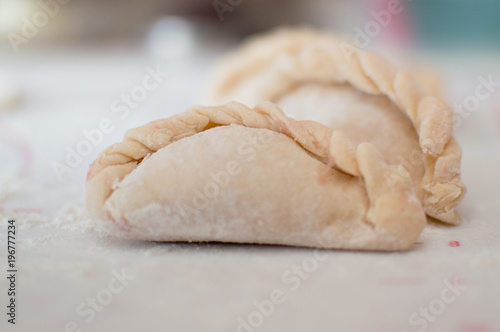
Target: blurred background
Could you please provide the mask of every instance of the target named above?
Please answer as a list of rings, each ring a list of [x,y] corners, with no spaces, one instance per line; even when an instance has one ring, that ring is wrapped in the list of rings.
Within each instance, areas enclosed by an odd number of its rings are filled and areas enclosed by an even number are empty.
[[[0,167],[1,194],[5,200],[4,206],[21,208],[29,201],[28,205],[49,210],[60,206],[60,199],[81,197],[83,190],[83,178],[89,164],[104,147],[120,139],[127,129],[161,117],[169,116],[199,102],[212,62],[226,52],[233,49],[247,36],[285,25],[305,25],[334,31],[360,48],[379,51],[397,62],[434,68],[441,77],[444,97],[450,104],[461,103],[472,93],[482,77],[500,81],[500,2],[495,0],[417,0],[298,1],[290,0],[192,0],[182,1],[160,0],[130,1],[34,0],[0,0],[0,149],[2,160]],[[478,132],[498,133],[500,125],[499,95],[495,90],[490,98],[472,107],[464,124],[455,128],[464,144],[477,139]],[[169,74],[154,89],[120,112],[117,107],[152,70]],[[110,119],[113,125],[109,132],[97,135],[92,146],[79,146],[86,151],[73,159],[70,168],[61,168],[85,136],[84,131],[91,134],[103,118]],[[390,9],[396,10],[388,19],[384,14]]]

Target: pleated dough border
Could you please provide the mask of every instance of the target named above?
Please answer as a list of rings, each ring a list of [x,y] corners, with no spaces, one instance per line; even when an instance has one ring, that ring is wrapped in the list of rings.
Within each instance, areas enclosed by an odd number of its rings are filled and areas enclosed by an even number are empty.
[[[250,41],[237,52],[222,60],[210,85],[207,100],[209,104],[220,103],[237,86],[254,73],[266,69],[265,79],[254,91],[248,91],[256,101],[276,101],[300,84],[307,83],[338,84],[346,83],[365,93],[373,95],[385,95],[410,119],[419,137],[419,144],[424,156],[425,172],[422,183],[424,194],[423,204],[426,214],[449,224],[458,224],[460,220],[455,208],[464,197],[466,189],[460,178],[461,149],[452,136],[452,112],[446,103],[431,93],[436,89],[423,87],[410,72],[400,70],[381,57],[373,53],[362,51],[330,34],[303,28],[299,29],[282,29]]]
[[[354,146],[344,134],[312,121],[298,121],[287,117],[285,113],[273,103],[265,102],[252,109],[235,101],[222,106],[208,107],[194,107],[181,114],[172,117],[151,122],[146,125],[128,131],[123,142],[117,143],[104,150],[90,167],[87,179],[87,201],[89,209],[94,218],[105,220],[110,219],[103,207],[119,182],[136,169],[145,158],[172,143],[218,126],[237,125],[271,130],[291,138],[304,149],[326,165],[351,176],[359,178],[364,183],[370,204],[365,219],[371,227],[361,229],[350,238],[333,244],[325,243],[323,247],[353,249],[402,250],[411,247],[425,225],[426,219],[420,201],[416,197],[410,177],[400,178],[396,181],[388,181],[400,171],[399,166],[388,166],[376,148],[371,143],[364,143]],[[342,237],[342,234],[327,234],[330,229],[326,228],[320,235],[326,238]],[[367,238],[366,244],[359,244],[359,238]]]

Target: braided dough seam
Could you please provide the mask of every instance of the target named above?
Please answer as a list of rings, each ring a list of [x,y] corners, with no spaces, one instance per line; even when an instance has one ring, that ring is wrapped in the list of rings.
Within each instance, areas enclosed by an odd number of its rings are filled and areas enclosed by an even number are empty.
[[[133,171],[144,158],[158,150],[183,138],[191,136],[215,126],[240,125],[252,128],[268,129],[288,136],[322,162],[338,170],[364,181],[370,204],[365,220],[379,239],[386,250],[397,250],[409,248],[420,233],[425,224],[425,217],[420,203],[415,195],[411,180],[407,178],[396,181],[387,181],[400,170],[396,167],[387,165],[376,148],[371,143],[363,143],[355,147],[341,132],[332,130],[318,123],[311,121],[297,121],[288,117],[273,103],[265,102],[252,109],[234,101],[222,106],[212,107],[194,107],[183,113],[167,119],[161,119],[128,131],[123,142],[117,143],[102,152],[90,167],[87,180],[87,199],[90,211],[98,218],[107,219],[103,207],[106,201],[112,195],[116,182],[120,181]]]
[[[249,92],[259,101],[268,100],[274,102],[302,83],[342,84],[347,83],[366,93],[374,95],[385,95],[410,119],[419,137],[419,143],[424,156],[425,174],[422,184],[424,191],[423,205],[426,213],[430,216],[451,224],[457,224],[461,221],[454,209],[460,202],[465,194],[466,189],[460,178],[460,168],[461,150],[452,136],[452,111],[441,99],[427,92],[408,71],[399,70],[384,59],[373,53],[361,51],[327,33],[320,34],[306,29],[278,31],[266,37],[257,38],[251,41],[239,51],[224,61],[224,68],[216,79],[209,94],[212,102],[220,102],[228,91],[244,80],[246,74],[269,68],[262,83],[258,85],[258,90]],[[268,49],[265,53],[261,49]]]

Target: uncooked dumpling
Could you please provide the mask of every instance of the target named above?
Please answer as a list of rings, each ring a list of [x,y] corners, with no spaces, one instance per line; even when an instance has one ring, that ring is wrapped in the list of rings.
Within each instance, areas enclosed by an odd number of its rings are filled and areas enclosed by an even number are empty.
[[[157,241],[212,241],[288,245],[312,247],[375,250],[402,250],[411,247],[425,225],[425,214],[415,193],[409,177],[393,176],[401,171],[399,167],[387,165],[378,150],[370,143],[352,144],[344,134],[312,121],[297,121],[288,117],[273,103],[263,103],[252,109],[234,102],[223,106],[209,107],[194,107],[179,115],[156,121],[128,131],[123,142],[115,144],[104,151],[90,167],[87,182],[87,203],[93,217],[102,221],[110,233],[123,237]]]
[[[215,71],[214,79],[210,82],[207,103],[220,104],[232,100],[238,100],[251,106],[263,101],[273,101],[289,115],[297,119],[315,120],[335,130],[340,130],[356,145],[368,141],[378,149],[387,163],[403,166],[397,177],[411,177],[417,196],[422,203],[427,215],[452,224],[460,223],[455,208],[465,195],[465,187],[460,178],[461,149],[452,136],[452,113],[448,106],[434,94],[436,87],[431,85],[428,75],[415,75],[398,69],[375,54],[360,51],[331,35],[305,29],[290,29],[275,32],[255,39],[246,44],[242,49],[227,57]]]

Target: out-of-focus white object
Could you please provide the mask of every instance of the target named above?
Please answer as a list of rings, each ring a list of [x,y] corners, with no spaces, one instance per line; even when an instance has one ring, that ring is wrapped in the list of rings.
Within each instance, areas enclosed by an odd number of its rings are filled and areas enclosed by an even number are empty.
[[[157,56],[167,58],[177,58],[189,55],[194,50],[196,34],[194,26],[187,20],[180,17],[173,16],[163,18],[154,23],[149,33],[147,44],[152,53]]]
[[[15,106],[20,102],[21,96],[21,90],[17,83],[16,85],[15,80],[14,80],[0,74],[0,112],[10,109]]]
[[[0,0],[0,32],[15,32],[19,29],[22,24],[22,17],[28,15],[32,11],[36,9],[36,2],[31,0]]]

